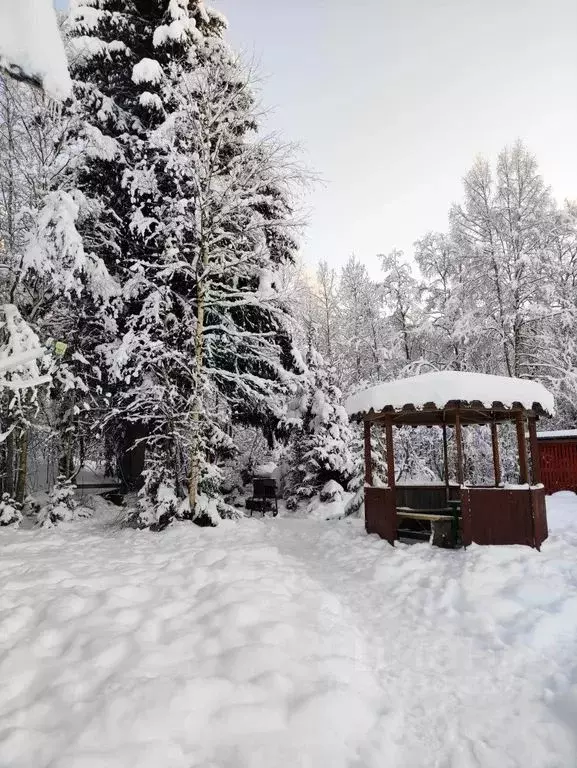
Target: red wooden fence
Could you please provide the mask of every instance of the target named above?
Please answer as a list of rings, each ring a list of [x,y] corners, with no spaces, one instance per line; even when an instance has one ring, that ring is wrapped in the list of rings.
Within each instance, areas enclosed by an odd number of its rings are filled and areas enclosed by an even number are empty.
[[[544,489],[528,489],[478,488],[463,488],[461,493],[462,505],[462,536],[463,544],[468,545],[474,543],[485,545],[521,544],[539,548],[548,535],[544,493]]]
[[[577,492],[577,439],[539,439],[538,443],[541,472],[541,480],[548,494],[563,490],[569,490]]]

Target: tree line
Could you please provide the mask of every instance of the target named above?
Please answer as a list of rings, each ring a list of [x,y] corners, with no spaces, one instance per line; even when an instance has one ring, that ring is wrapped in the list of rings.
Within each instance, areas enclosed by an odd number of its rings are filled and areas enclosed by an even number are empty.
[[[291,271],[292,293],[299,298],[299,315],[306,330],[299,333],[301,346],[312,335],[330,382],[345,395],[375,383],[434,370],[451,369],[541,380],[555,395],[557,411],[554,420],[543,427],[575,428],[577,415],[577,203],[568,200],[560,206],[540,174],[535,156],[520,142],[503,149],[494,165],[487,158],[477,158],[463,180],[463,200],[450,207],[446,232],[428,232],[416,241],[410,255],[397,250],[377,256],[381,275],[373,278],[364,264],[353,254],[339,271],[324,261],[313,276],[307,270]],[[434,429],[397,429],[396,460],[398,479],[440,480],[444,474],[441,438]],[[474,427],[465,431],[466,474],[474,482],[492,482],[491,445],[489,431]],[[515,483],[518,475],[513,432],[502,428],[502,457],[504,478]],[[361,435],[357,433],[346,441],[354,449],[354,470],[342,476],[352,489],[363,490]],[[374,473],[384,479],[382,438],[376,434],[373,449]],[[353,503],[357,509],[362,501],[362,492]]]
[[[577,399],[575,390],[577,311],[577,203],[568,201],[560,207],[538,171],[537,161],[520,141],[500,153],[494,167],[488,159],[478,158],[463,178],[463,201],[449,208],[447,232],[429,232],[415,242],[411,255],[396,250],[378,257],[381,274],[376,280],[353,254],[339,273],[327,263],[321,263],[313,279],[302,278],[302,311],[318,330],[317,348],[334,369],[338,385],[347,393],[366,383],[432,369],[468,370],[506,376],[535,378],[543,381],[556,395],[558,407],[557,424],[564,425],[575,423]]]

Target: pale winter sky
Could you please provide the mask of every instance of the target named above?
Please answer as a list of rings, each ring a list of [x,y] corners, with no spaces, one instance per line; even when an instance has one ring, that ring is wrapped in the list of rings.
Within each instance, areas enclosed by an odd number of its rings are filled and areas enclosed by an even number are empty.
[[[302,251],[307,262],[326,259],[338,267],[353,251],[377,274],[376,253],[401,248],[410,253],[413,241],[430,229],[444,229],[450,203],[460,198],[462,177],[479,152],[494,157],[501,147],[521,137],[537,157],[543,174],[558,198],[577,198],[577,2],[571,0],[291,0],[212,0],[212,4],[229,18],[231,43],[257,62],[262,76],[262,103],[274,108],[266,127],[301,145],[305,162],[325,180],[308,198],[310,223]]]

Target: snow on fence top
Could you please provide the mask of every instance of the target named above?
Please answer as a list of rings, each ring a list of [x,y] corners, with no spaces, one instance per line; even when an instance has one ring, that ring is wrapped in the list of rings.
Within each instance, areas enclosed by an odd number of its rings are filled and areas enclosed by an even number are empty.
[[[410,378],[380,384],[351,396],[345,403],[346,411],[350,417],[381,411],[388,407],[398,411],[409,405],[417,409],[432,405],[441,410],[450,403],[457,401],[465,403],[482,403],[484,407],[490,408],[497,403],[506,408],[510,408],[517,404],[528,410],[537,405],[545,413],[554,414],[554,398],[540,383],[530,380],[469,372],[450,371],[428,373]]]
[[[566,430],[561,430],[541,431],[537,432],[537,438],[545,440],[550,439],[550,440],[559,439],[577,439],[577,429],[568,429]]]

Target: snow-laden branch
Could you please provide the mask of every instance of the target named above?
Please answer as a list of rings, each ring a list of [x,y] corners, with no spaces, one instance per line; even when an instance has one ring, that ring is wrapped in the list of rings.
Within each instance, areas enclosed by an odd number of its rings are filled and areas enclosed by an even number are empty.
[[[70,96],[72,87],[63,44],[58,28],[56,17],[51,0],[0,0],[0,65],[13,77],[44,89],[46,93],[54,99],[61,100]]]

